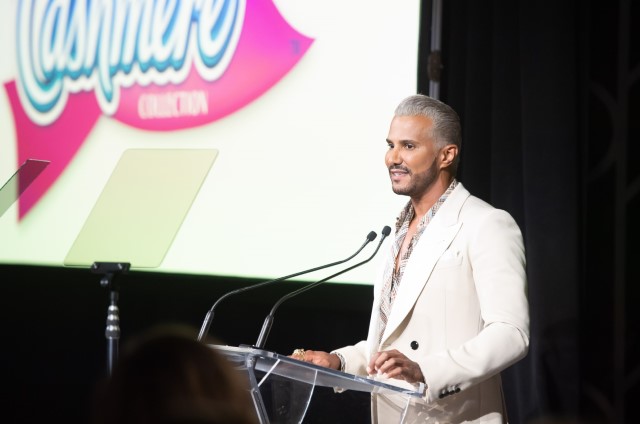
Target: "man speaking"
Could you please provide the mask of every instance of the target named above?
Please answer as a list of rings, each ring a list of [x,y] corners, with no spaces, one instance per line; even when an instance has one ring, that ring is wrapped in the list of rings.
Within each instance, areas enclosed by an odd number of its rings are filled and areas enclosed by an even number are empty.
[[[353,374],[374,376],[411,383],[425,383],[426,389],[422,399],[411,400],[404,422],[435,423],[460,423],[464,422],[503,423],[507,421],[500,376],[500,372],[525,356],[529,345],[529,311],[526,290],[525,253],[520,229],[510,215],[471,195],[455,177],[461,144],[461,128],[457,113],[444,103],[423,95],[413,95],[403,100],[397,107],[389,129],[385,159],[394,193],[409,196],[409,201],[398,216],[384,268],[375,281],[373,306],[367,340],[331,352],[295,350],[294,358]],[[375,393],[372,397],[372,422],[379,423],[400,422],[406,403],[392,397]]]

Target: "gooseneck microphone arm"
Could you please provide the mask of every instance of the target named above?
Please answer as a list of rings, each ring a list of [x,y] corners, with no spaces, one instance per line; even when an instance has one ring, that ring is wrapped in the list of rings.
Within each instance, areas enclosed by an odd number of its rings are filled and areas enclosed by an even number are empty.
[[[365,260],[338,272],[328,277],[322,279],[313,283],[309,284],[282,297],[274,304],[269,314],[265,319],[264,323],[257,341],[254,347],[259,349],[263,348],[272,326],[275,312],[280,305],[287,300],[295,296],[313,288],[335,277],[347,272],[368,262],[376,255],[386,237],[390,234],[391,230],[389,226],[385,226],[382,231],[382,236],[375,250],[371,256]]]
[[[288,279],[301,275],[309,273],[344,263],[353,258],[361,252],[367,244],[374,240],[377,236],[376,232],[372,231],[368,233],[365,241],[355,253],[345,259],[299,272],[275,279],[244,287],[229,292],[220,297],[209,310],[206,315],[200,330],[198,337],[198,341],[201,341],[208,332],[214,316],[215,309],[221,301],[232,295],[241,293],[253,289]]]

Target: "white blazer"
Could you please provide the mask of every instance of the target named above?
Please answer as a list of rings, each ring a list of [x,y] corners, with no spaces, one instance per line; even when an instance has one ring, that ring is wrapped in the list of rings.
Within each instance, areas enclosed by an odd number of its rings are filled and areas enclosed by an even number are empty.
[[[377,342],[380,296],[383,284],[381,271],[374,285],[374,297],[368,339],[353,346],[337,349],[345,359],[345,372],[366,376],[366,368],[372,353],[382,350],[397,349],[419,365],[425,378],[427,388],[423,399],[414,401],[404,422],[436,423],[457,423],[466,422],[499,423],[507,422],[499,372],[527,355],[529,341],[529,313],[526,289],[525,255],[521,232],[510,215],[473,196],[459,183],[425,229],[413,251],[405,269],[380,346]],[[402,405],[399,399],[375,394],[372,398],[372,421],[382,423],[399,422]],[[399,379],[387,381],[398,386]],[[392,246],[388,246],[388,255],[392,255]]]

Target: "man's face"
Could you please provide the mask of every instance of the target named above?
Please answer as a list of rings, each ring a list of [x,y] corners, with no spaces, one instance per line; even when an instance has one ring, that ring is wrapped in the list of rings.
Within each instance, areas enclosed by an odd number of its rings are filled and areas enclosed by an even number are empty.
[[[432,123],[431,119],[420,116],[395,116],[391,123],[387,141],[389,148],[385,156],[385,162],[389,172],[393,191],[397,194],[418,198],[427,192],[435,181],[438,174],[437,157],[437,150],[435,146],[435,141],[431,136]]]

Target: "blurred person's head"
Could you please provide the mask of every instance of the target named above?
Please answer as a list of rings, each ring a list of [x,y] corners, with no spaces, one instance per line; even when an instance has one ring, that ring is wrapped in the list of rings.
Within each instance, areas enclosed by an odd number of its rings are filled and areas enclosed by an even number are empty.
[[[128,344],[122,351],[110,377],[98,389],[93,421],[97,424],[136,423],[176,423],[239,424],[256,423],[255,413],[246,382],[225,358],[204,343],[197,341],[195,333],[185,327],[166,326],[154,329]]]

